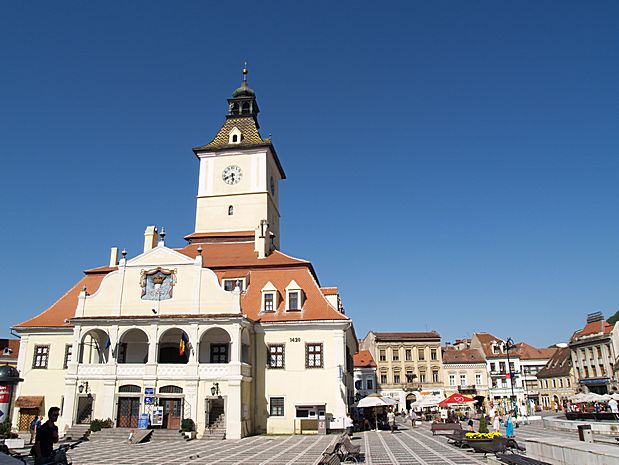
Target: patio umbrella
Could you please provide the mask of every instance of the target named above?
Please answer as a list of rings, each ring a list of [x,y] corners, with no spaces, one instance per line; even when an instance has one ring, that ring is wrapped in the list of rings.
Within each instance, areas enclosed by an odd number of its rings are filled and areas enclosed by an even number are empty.
[[[386,398],[384,398],[379,394],[375,393],[367,396],[359,401],[357,406],[360,408],[374,408],[375,412],[376,431],[378,428],[377,424],[378,420],[376,412],[376,408],[383,407],[394,405],[391,403],[386,401]]]
[[[456,393],[450,396],[439,403],[439,407],[443,408],[450,405],[470,403],[474,403],[475,401],[474,399],[464,395]]]

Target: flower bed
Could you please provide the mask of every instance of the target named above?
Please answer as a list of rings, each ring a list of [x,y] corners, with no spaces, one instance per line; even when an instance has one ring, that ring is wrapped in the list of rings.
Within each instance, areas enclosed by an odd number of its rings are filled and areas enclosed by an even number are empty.
[[[486,440],[490,439],[490,440],[496,437],[501,437],[502,435],[501,433],[497,432],[484,433],[472,432],[468,432],[464,435],[466,439],[482,439]]]

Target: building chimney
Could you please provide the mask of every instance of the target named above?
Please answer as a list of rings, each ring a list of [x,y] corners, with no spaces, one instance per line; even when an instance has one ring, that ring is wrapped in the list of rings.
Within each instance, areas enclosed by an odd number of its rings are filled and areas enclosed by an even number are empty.
[[[156,247],[158,242],[158,232],[156,226],[152,225],[147,227],[144,234],[144,253]]]
[[[258,254],[258,258],[261,259],[265,258],[270,255],[271,251],[271,233],[269,229],[269,225],[266,220],[261,220],[260,224],[255,230],[255,250]]]
[[[118,264],[118,247],[112,247],[111,249],[109,265],[111,267],[116,267]]]

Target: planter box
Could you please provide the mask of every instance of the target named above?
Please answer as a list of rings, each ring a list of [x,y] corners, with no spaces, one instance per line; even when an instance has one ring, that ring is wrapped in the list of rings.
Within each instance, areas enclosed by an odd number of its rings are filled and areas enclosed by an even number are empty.
[[[14,439],[6,439],[4,440],[4,444],[10,449],[19,449],[24,448],[25,443],[24,439],[21,439],[18,438]]]
[[[190,431],[192,432],[184,432],[185,437],[189,440],[192,440],[196,438],[197,433],[194,431]]]

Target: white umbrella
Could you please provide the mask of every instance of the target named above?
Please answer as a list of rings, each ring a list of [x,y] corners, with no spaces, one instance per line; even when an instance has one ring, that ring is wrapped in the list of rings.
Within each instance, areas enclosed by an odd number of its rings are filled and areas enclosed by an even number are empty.
[[[610,396],[610,397],[615,400],[619,401],[619,393],[615,393]]]
[[[391,403],[386,401],[386,398],[384,398],[379,394],[370,394],[358,402],[358,408],[374,408],[390,406],[392,405]],[[375,411],[376,429],[378,432],[378,419]]]
[[[586,397],[587,399],[587,395],[583,393],[579,393],[572,397],[572,401],[577,403],[586,402],[587,402]]]

